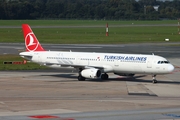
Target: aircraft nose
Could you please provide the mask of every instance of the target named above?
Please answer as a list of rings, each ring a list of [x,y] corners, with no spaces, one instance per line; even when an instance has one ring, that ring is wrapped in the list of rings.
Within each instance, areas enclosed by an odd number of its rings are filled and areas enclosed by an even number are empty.
[[[172,72],[174,70],[174,66],[173,65],[169,65],[168,70],[170,72]]]

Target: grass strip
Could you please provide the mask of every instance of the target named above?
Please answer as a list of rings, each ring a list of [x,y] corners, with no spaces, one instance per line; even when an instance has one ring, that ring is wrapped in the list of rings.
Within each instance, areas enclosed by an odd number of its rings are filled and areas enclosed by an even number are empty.
[[[35,70],[44,69],[48,69],[47,67],[43,66],[41,66],[38,64],[30,62],[28,62],[25,64],[4,64],[4,62],[12,62],[19,61],[21,62],[22,61],[23,63],[24,59],[17,55],[12,55],[8,54],[6,55],[0,55],[0,71],[16,70]]]
[[[47,43],[68,44],[112,44],[131,43],[145,43],[160,42],[164,42],[166,38],[170,39],[171,42],[180,42],[179,38],[180,34],[178,34],[177,29],[177,27],[169,26],[147,26],[145,27],[117,27],[109,28],[109,34],[108,38],[105,34],[105,28],[53,28],[32,28],[38,39],[39,39],[40,43]],[[24,41],[22,30],[21,28],[0,28],[0,42],[9,43],[23,43]]]

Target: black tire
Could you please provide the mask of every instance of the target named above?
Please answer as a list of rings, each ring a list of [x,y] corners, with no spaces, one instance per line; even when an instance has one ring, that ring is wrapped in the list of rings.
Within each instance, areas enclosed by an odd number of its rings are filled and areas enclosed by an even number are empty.
[[[153,80],[153,84],[156,84],[157,82],[157,80]]]
[[[101,77],[102,80],[107,80],[109,78],[108,74],[104,73],[106,74],[102,74]]]
[[[78,77],[79,82],[80,81],[85,81],[85,78],[80,75]]]

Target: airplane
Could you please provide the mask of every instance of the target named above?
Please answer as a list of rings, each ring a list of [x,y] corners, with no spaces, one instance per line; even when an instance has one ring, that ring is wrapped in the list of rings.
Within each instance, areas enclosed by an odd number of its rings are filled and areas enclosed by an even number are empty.
[[[136,74],[152,75],[152,82],[157,84],[156,75],[168,74],[170,73],[174,70],[174,66],[165,58],[157,55],[151,54],[153,55],[143,54],[131,54],[103,53],[86,52],[58,51],[46,51],[41,45],[33,32],[31,28],[28,24],[22,24],[22,28],[24,36],[26,51],[24,52],[19,53],[20,56],[32,62],[39,63],[37,64],[43,65],[54,68],[66,68],[75,69],[79,70],[79,71],[77,79],[80,81],[84,81],[86,79],[99,79],[105,80],[109,78],[108,73],[113,73],[117,75],[124,76],[133,76]]]

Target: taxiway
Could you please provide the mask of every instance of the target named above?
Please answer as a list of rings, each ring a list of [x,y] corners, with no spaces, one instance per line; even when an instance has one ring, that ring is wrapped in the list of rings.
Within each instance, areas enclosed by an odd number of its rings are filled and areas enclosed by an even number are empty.
[[[125,45],[127,44],[119,45],[63,45],[47,44],[43,45],[48,50],[62,50],[102,52],[136,53],[157,54],[166,57],[176,68],[173,73],[166,75],[161,75],[157,76],[158,84],[152,84],[152,76],[137,75],[133,78],[126,78],[117,76],[113,74],[110,74],[110,80],[94,80],[78,81],[76,72],[60,70],[22,71],[0,71],[0,119],[7,120],[31,120],[41,118],[46,118],[46,120],[98,120],[122,120],[137,120],[141,119],[146,120],[171,120],[180,119],[180,73],[179,75],[180,67],[180,60],[179,62],[180,54],[180,48],[173,43],[169,44],[135,44]],[[8,44],[2,43],[0,46],[0,54],[17,54],[20,50],[24,49],[24,44]]]

